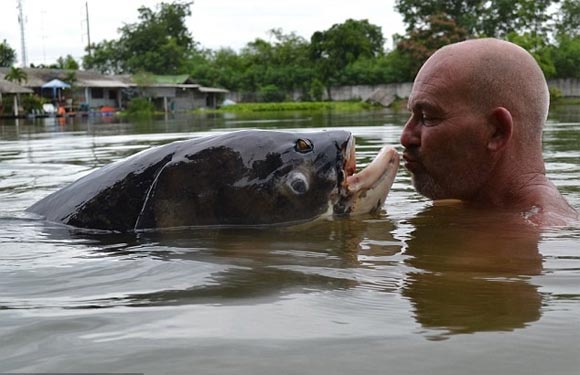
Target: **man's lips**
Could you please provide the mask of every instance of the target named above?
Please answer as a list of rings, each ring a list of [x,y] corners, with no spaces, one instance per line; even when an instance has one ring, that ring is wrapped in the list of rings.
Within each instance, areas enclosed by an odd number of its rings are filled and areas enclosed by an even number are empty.
[[[419,168],[420,164],[419,158],[415,155],[412,154],[407,150],[403,152],[403,156],[402,157],[404,161],[404,165],[406,169],[410,170],[412,173],[415,169],[416,170]]]

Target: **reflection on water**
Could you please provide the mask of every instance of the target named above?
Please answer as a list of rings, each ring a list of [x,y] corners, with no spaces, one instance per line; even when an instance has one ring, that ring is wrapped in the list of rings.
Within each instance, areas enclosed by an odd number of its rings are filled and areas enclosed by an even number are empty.
[[[402,169],[380,215],[318,222],[287,228],[238,229],[199,229],[132,234],[89,233],[44,222],[23,210],[40,198],[103,165],[153,145],[242,128],[312,129],[337,127],[351,130],[357,138],[357,162],[364,167],[384,144],[396,144],[407,115],[376,111],[353,114],[309,113],[246,115],[241,116],[205,114],[128,124],[116,118],[69,120],[62,124],[49,119],[15,123],[0,122],[0,315],[0,372],[132,372],[189,374],[195,366],[196,373],[236,373],[269,374],[282,369],[298,373],[373,373],[386,368],[397,374],[574,373],[579,367],[580,340],[577,334],[580,312],[580,231],[576,228],[546,231],[522,224],[509,215],[471,210],[455,202],[430,203],[412,190],[409,175]],[[544,135],[548,173],[576,209],[580,207],[580,115],[553,112]]]
[[[457,203],[443,203],[429,208],[410,221],[415,228],[407,242],[406,254],[411,256],[406,262],[419,270],[410,273],[402,293],[411,299],[417,320],[426,328],[438,328],[450,333],[470,333],[480,331],[500,331],[521,328],[540,318],[542,299],[536,287],[530,283],[530,277],[542,273],[542,258],[539,252],[540,233],[537,228],[523,224],[519,218],[507,214],[503,217],[497,214],[491,215],[466,208]]]

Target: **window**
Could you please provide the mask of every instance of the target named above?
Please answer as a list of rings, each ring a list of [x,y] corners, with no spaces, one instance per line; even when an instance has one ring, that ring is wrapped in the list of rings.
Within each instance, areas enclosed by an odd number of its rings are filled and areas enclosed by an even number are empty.
[[[104,97],[104,92],[103,88],[92,88],[91,91],[91,95],[93,99],[103,99]]]
[[[108,96],[110,100],[116,100],[117,98],[117,91],[115,90],[109,90],[108,92]]]

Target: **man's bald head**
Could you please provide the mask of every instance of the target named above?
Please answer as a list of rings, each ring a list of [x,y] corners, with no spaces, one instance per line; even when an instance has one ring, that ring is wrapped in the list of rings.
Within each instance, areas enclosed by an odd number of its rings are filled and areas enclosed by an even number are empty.
[[[438,50],[428,61],[423,68],[428,67],[432,64],[439,65],[445,64],[448,74],[459,77],[458,81],[464,86],[461,92],[465,93],[472,102],[474,107],[486,112],[496,107],[504,107],[510,112],[514,120],[514,136],[525,143],[541,141],[542,128],[547,117],[549,105],[549,91],[542,71],[532,56],[524,49],[512,43],[495,39],[487,38],[466,41],[449,45]]]

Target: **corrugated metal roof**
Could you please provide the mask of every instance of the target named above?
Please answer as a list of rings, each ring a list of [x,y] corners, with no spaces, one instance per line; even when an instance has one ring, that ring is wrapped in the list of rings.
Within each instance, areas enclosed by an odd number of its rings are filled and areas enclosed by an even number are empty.
[[[153,82],[153,84],[164,84],[169,85],[186,84],[190,84],[192,83],[190,78],[188,74],[185,74],[181,75],[154,75],[152,76]]]
[[[75,82],[74,86],[81,87],[89,87],[112,88],[122,88],[131,87],[127,84],[117,80],[101,79],[82,79]]]
[[[184,88],[193,89],[198,88],[201,86],[197,84],[166,84],[152,83],[154,84],[149,84],[144,86],[144,87],[165,88]],[[132,86],[136,86],[138,85],[134,85]]]
[[[199,91],[201,92],[208,93],[229,93],[229,90],[225,89],[217,88],[203,87],[199,87]]]

